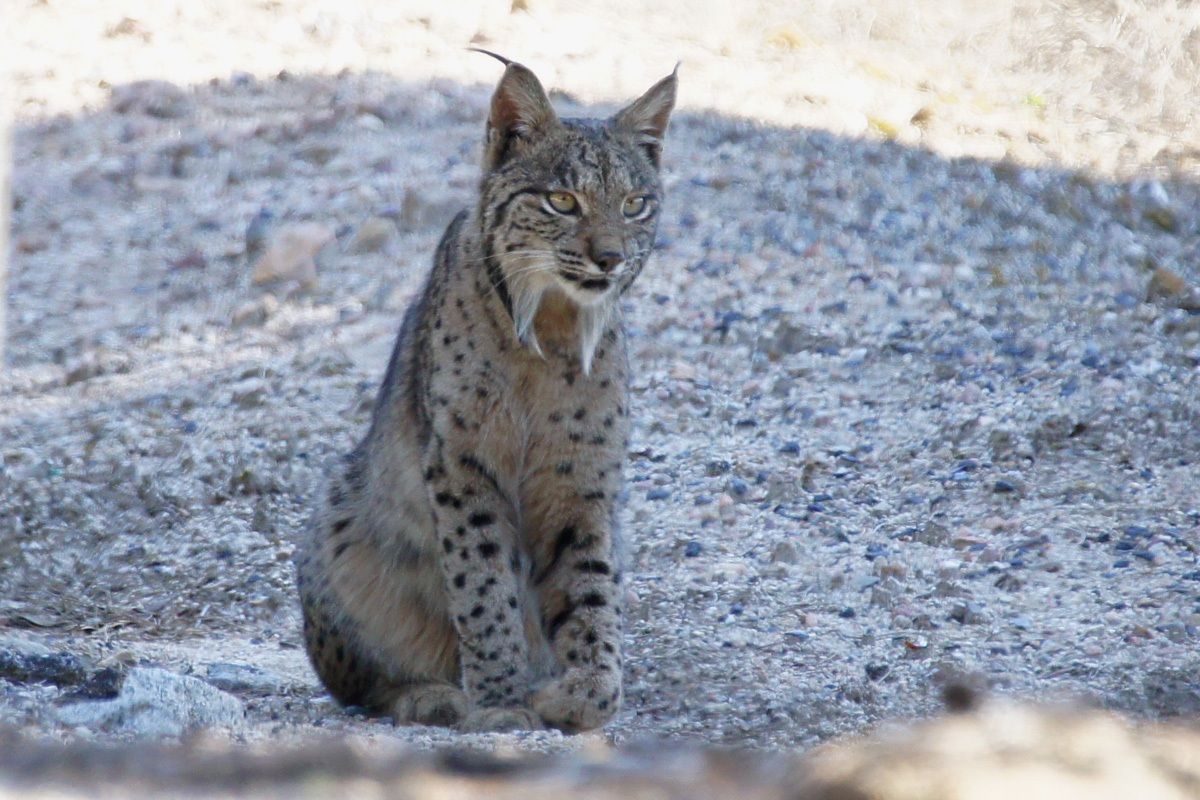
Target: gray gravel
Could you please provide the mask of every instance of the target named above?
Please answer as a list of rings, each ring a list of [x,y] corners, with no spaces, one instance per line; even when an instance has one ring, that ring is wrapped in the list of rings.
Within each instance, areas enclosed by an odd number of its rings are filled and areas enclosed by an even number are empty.
[[[650,736],[769,746],[805,746],[895,717],[925,716],[938,708],[941,683],[965,674],[1003,694],[1036,698],[1071,694],[1147,717],[1200,712],[1200,314],[1200,185],[1190,164],[1128,163],[1127,176],[1057,165],[1044,149],[993,159],[959,155],[1036,127],[1068,134],[1072,119],[984,116],[974,132],[948,122],[919,144],[878,124],[857,137],[823,124],[831,109],[873,116],[855,97],[794,110],[797,124],[769,123],[706,110],[695,94],[673,123],[665,159],[668,199],[657,257],[625,304],[633,341],[635,429],[624,523],[633,543],[626,708],[604,735],[614,741]],[[304,735],[318,727],[427,745],[465,741],[451,733],[392,727],[336,712],[302,659],[289,557],[325,462],[360,434],[402,310],[419,285],[437,237],[455,209],[471,200],[488,86],[473,81],[291,73],[274,78],[241,74],[202,85],[123,85],[102,106],[59,116],[23,111],[16,131],[9,354],[0,418],[0,632],[24,631],[0,641],[0,720],[60,736],[84,735],[61,725],[52,710],[98,673],[154,664],[216,683],[245,701],[247,737]],[[337,239],[314,253],[318,280],[252,284],[252,265],[284,229],[301,221],[330,229]],[[580,741],[545,733],[478,739],[520,748],[574,748]],[[559,96],[569,114],[611,109]],[[1084,137],[1062,151],[1100,154],[1101,144]],[[44,662],[43,675],[5,668]],[[79,673],[58,681],[65,658]]]

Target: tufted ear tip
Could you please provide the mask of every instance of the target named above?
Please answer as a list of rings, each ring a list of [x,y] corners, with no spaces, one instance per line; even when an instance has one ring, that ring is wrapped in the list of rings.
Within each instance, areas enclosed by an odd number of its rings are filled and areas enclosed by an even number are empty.
[[[678,80],[677,73],[681,62],[677,62],[671,74],[658,81],[639,98],[616,114],[612,120],[615,125],[633,134],[653,164],[657,167],[663,141],[676,100]]]
[[[528,67],[493,52],[477,48],[468,49],[493,57],[505,65],[505,71],[498,84],[491,100],[485,148],[485,167],[492,170],[503,162],[512,151],[512,147],[555,124],[557,118],[546,93],[537,77]]]

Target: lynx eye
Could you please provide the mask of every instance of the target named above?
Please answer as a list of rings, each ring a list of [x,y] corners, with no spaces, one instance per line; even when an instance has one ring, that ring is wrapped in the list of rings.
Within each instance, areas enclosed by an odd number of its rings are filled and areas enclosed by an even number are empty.
[[[622,207],[622,211],[625,217],[632,218],[639,216],[646,209],[647,203],[647,198],[642,195],[630,196],[625,200]]]
[[[561,214],[574,214],[578,209],[578,201],[572,194],[565,192],[549,192],[546,196],[546,200],[552,209]]]

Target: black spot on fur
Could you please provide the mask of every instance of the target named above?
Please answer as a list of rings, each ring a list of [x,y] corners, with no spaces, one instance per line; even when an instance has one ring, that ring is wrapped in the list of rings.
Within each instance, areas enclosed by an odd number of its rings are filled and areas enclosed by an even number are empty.
[[[595,608],[607,606],[607,601],[602,595],[597,592],[589,592],[580,599],[580,604],[585,606]]]
[[[465,587],[466,577],[465,573],[459,573],[454,576],[453,581],[454,587],[461,588]]]
[[[467,522],[473,527],[484,527],[495,523],[495,516],[491,512],[483,511],[476,511],[469,515]]]
[[[353,522],[353,518],[346,518],[335,521],[332,527],[333,534],[340,534]]]
[[[499,552],[499,546],[494,542],[483,542],[478,546],[478,550],[481,556],[485,558],[492,558]]]
[[[473,618],[478,618],[482,616],[485,612],[485,607],[481,605],[477,605],[471,609],[470,616]]]
[[[575,566],[576,570],[583,573],[591,574],[608,575],[610,572],[610,567],[605,561],[590,559],[578,562]]]

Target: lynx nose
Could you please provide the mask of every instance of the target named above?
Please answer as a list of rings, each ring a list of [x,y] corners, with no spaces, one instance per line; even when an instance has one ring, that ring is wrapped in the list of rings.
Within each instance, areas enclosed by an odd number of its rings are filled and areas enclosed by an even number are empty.
[[[616,242],[608,241],[591,242],[589,249],[589,255],[592,260],[602,272],[609,273],[625,261],[624,256]]]

